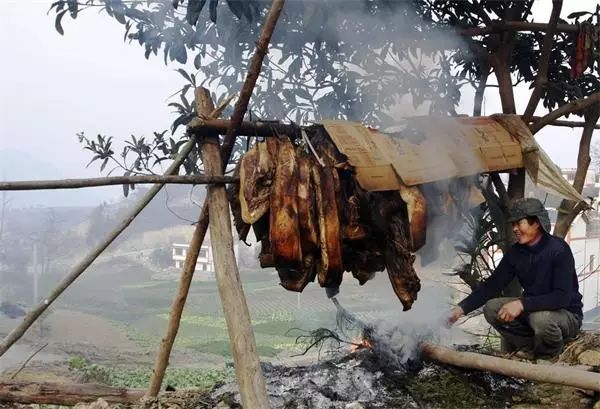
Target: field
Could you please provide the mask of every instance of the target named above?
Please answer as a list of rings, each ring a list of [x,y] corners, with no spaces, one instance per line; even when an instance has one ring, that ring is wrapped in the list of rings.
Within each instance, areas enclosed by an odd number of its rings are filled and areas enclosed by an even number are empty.
[[[178,283],[174,281],[154,281],[141,264],[123,261],[119,263],[98,263],[57,301],[41,327],[32,328],[20,346],[21,350],[10,351],[0,362],[0,371],[13,369],[43,342],[50,342],[47,348],[28,365],[29,371],[41,373],[42,367],[68,377],[76,373],[79,377],[93,375],[91,380],[109,381],[113,384],[134,386],[145,383],[149,376],[157,348],[166,330],[170,305]],[[241,271],[254,329],[258,351],[263,360],[286,363],[314,358],[297,356],[303,349],[304,345],[296,343],[296,337],[304,331],[324,326],[331,328],[335,326],[335,306],[326,298],[324,290],[313,283],[301,294],[291,293],[279,286],[275,270]],[[174,384],[185,385],[189,381],[199,383],[198,379],[219,379],[226,377],[231,358],[228,335],[215,282],[195,282],[191,286],[170,364],[176,372]],[[362,287],[347,273],[339,298],[342,304],[366,320],[385,318],[389,320],[412,318],[421,321],[424,311],[431,315],[448,307],[439,297],[427,294],[438,290],[439,286],[425,280],[421,296],[425,302],[436,300],[436,309],[425,303],[416,305],[412,314],[401,313],[401,306],[392,291],[386,275],[382,274]],[[6,333],[16,321],[1,320],[0,331]],[[53,283],[49,280],[44,284],[49,288]],[[26,370],[19,377],[28,377]]]

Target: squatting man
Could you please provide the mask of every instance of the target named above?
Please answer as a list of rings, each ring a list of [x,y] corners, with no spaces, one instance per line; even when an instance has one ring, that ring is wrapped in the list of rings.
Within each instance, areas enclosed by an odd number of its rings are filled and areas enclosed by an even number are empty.
[[[582,297],[579,290],[573,255],[567,243],[563,240],[550,234],[550,222],[547,211],[539,200],[531,198],[517,200],[510,209],[510,220],[516,242],[503,257],[501,261],[490,277],[455,307],[451,310],[448,320],[450,325],[454,324],[458,319],[485,304],[483,311],[486,320],[500,333],[504,340],[504,352],[517,352],[523,357],[543,359],[551,359],[559,355],[565,343],[576,336],[582,324]],[[506,297],[497,298],[501,292],[516,276],[523,290],[522,298]]]

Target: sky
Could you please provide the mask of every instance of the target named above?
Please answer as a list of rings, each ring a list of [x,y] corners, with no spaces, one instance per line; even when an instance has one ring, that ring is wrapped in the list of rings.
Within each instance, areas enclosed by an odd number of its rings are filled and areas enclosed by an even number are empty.
[[[64,36],[59,35],[54,28],[54,16],[46,14],[51,1],[39,0],[0,0],[0,49],[4,58],[0,68],[0,180],[51,179],[101,176],[97,164],[85,167],[91,156],[78,143],[76,133],[84,130],[89,137],[100,133],[114,136],[116,144],[132,135],[152,135],[152,131],[167,129],[174,118],[167,106],[167,98],[181,87],[182,79],[175,71],[177,65],[165,66],[161,58],[144,59],[142,47],[123,42],[123,26],[96,11],[85,11],[74,21],[67,16],[63,20]],[[66,191],[10,192],[13,206],[46,206],[93,205],[105,200],[115,200],[123,195],[119,186]],[[538,134],[537,139],[555,162],[562,167],[575,167],[581,129],[547,127]],[[598,1],[564,2],[562,17],[576,10],[593,10]],[[501,111],[495,88],[487,90],[484,106],[485,115]],[[534,14],[536,21],[547,22],[551,9],[551,0],[537,2]],[[518,87],[515,92],[518,113],[523,111],[529,98],[528,87]],[[467,113],[472,109],[466,104],[460,111]],[[468,97],[464,99],[469,105],[473,99]],[[543,108],[535,114],[544,115]]]

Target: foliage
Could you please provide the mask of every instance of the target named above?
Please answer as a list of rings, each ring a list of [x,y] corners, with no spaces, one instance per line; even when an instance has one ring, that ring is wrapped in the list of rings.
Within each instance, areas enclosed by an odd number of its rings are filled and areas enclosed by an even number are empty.
[[[504,20],[530,21],[533,1],[495,1],[415,0],[404,2],[385,0],[361,0],[340,7],[338,2],[287,2],[276,31],[251,106],[252,116],[291,120],[297,123],[323,118],[351,119],[385,127],[397,121],[386,113],[390,108],[408,101],[432,113],[455,113],[465,84],[477,85],[482,76],[487,76],[490,57],[506,44],[505,35],[495,33],[469,37],[455,35],[462,27],[490,27]],[[261,0],[209,0],[190,0],[131,2],[122,0],[57,0],[49,7],[55,14],[55,28],[63,35],[62,20],[67,15],[76,20],[85,9],[97,8],[125,27],[125,40],[140,44],[147,59],[161,51],[165,63],[181,64],[177,71],[185,81],[179,93],[178,100],[169,104],[178,114],[171,128],[172,133],[195,115],[194,105],[187,99],[188,91],[199,85],[209,86],[213,91],[213,99],[239,89],[248,67],[248,62],[270,2]],[[94,154],[92,161],[101,160],[101,171],[111,160],[127,174],[150,171],[164,160],[172,159],[185,139],[166,138],[164,131],[154,133],[154,139],[131,136],[117,160],[112,145],[112,138],[100,135],[93,141],[80,134],[80,141]],[[570,61],[577,36],[573,33],[559,33],[552,51],[548,85],[543,95],[543,105],[552,108],[600,90],[600,81],[594,72],[598,67],[598,59],[594,59],[593,67],[577,79],[570,78]],[[533,83],[537,72],[544,32],[520,32],[515,35],[508,66],[516,82]],[[599,15],[597,11],[572,13],[564,23],[598,23]],[[200,172],[195,151],[184,165],[187,174]],[[189,61],[193,63],[196,73],[183,69]]]
[[[153,371],[150,367],[123,368],[110,367],[102,365],[94,364],[82,357],[76,356],[69,361],[69,368],[79,376],[83,376],[90,381],[98,382],[117,387],[134,388],[144,388],[148,386]],[[168,368],[165,374],[163,384],[178,388],[193,388],[208,389],[218,383],[224,382],[233,379],[234,374],[232,369],[198,369],[176,368]]]
[[[477,287],[480,283],[489,277],[496,267],[495,262],[496,254],[503,239],[502,234],[497,230],[489,210],[486,205],[484,209],[480,209],[465,216],[465,221],[463,230],[459,236],[463,236],[455,246],[459,256],[463,263],[455,268],[454,272],[468,285],[473,289]]]

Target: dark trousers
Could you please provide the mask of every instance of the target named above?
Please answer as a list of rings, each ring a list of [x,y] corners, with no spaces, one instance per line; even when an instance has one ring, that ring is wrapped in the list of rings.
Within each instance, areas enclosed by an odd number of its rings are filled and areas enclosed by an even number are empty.
[[[539,358],[548,358],[556,356],[561,352],[565,342],[575,338],[581,326],[581,319],[576,315],[564,309],[549,311],[540,311],[528,313],[523,313],[512,322],[501,321],[498,317],[498,312],[503,305],[511,301],[517,300],[517,298],[505,297],[492,299],[486,303],[483,311],[486,319],[503,337],[507,346],[507,352],[522,350],[532,351]]]

